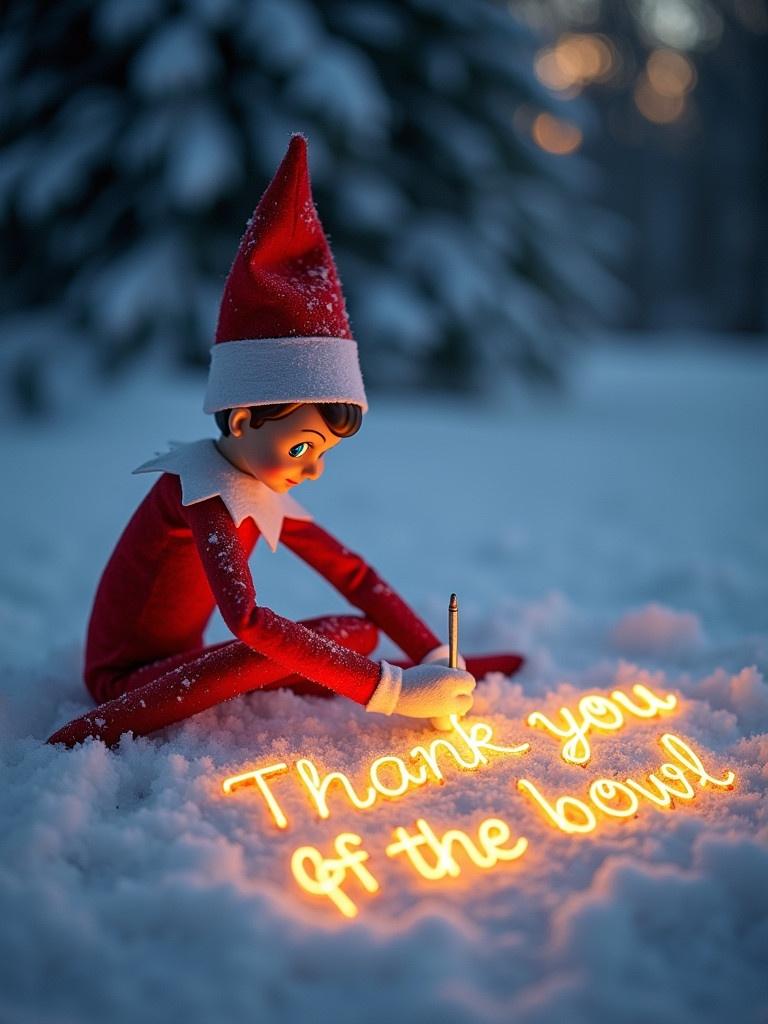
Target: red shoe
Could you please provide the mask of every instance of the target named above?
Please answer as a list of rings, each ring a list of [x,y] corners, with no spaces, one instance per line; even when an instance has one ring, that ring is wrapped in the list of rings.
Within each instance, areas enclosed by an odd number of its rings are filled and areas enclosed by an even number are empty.
[[[467,670],[478,680],[482,679],[485,675],[491,672],[499,672],[507,676],[515,674],[525,663],[524,656],[514,653],[501,653],[475,656],[470,655],[466,656]]]

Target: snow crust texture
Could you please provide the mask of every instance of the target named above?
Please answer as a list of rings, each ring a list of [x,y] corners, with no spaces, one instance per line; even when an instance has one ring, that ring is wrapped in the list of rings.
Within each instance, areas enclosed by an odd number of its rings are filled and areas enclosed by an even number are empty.
[[[68,752],[43,745],[45,735],[90,705],[79,677],[84,625],[102,564],[148,482],[129,470],[171,438],[202,436],[199,386],[141,375],[109,395],[95,395],[80,420],[9,429],[0,452],[0,471],[12,497],[0,507],[0,1016],[3,1024],[301,1021],[589,1024],[764,1022],[768,1017],[768,817],[764,795],[768,772],[768,659],[765,443],[767,365],[755,357],[681,351],[670,354],[602,353],[585,366],[573,392],[555,405],[519,399],[485,407],[395,403],[375,405],[358,437],[338,447],[320,485],[297,496],[326,527],[362,552],[443,636],[448,594],[460,594],[462,651],[522,649],[531,660],[519,677],[490,676],[479,684],[471,718],[493,726],[495,743],[532,745],[520,756],[493,756],[480,771],[462,772],[445,760],[445,780],[358,812],[332,789],[329,821],[320,820],[293,776],[274,785],[290,827],[278,831],[252,786],[223,795],[222,779],[255,766],[308,758],[361,784],[373,759],[429,742],[438,735],[412,721],[369,715],[352,703],[276,692],[243,696],[154,737],[123,740],[114,752],[93,741]],[[699,788],[694,799],[663,811],[643,801],[635,818],[600,817],[594,833],[568,836],[516,789],[522,775],[550,796],[585,796],[595,778],[644,779],[665,759],[658,739],[667,730],[686,738],[714,776],[736,772],[734,789]],[[530,844],[521,858],[483,871],[461,858],[460,876],[430,883],[384,851],[398,825],[414,830],[417,819],[473,835],[486,817],[499,817]],[[633,721],[618,733],[592,729],[587,767],[564,763],[557,738],[525,723],[533,709],[557,718],[558,708],[635,683],[678,698],[679,706],[661,718]],[[382,889],[374,897],[348,880],[360,916],[349,921],[325,898],[302,894],[290,872],[291,853],[304,844],[330,852],[336,834],[359,833]],[[263,603],[294,617],[342,610],[343,602],[288,554],[257,549],[252,565]],[[121,429],[95,430],[101,416]],[[215,621],[211,640],[227,635]]]

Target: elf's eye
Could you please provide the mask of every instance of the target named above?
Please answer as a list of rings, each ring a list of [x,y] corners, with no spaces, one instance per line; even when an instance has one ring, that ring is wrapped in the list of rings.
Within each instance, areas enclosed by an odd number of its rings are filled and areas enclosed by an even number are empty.
[[[289,449],[289,455],[293,458],[299,458],[307,451],[310,446],[308,442],[300,442]]]

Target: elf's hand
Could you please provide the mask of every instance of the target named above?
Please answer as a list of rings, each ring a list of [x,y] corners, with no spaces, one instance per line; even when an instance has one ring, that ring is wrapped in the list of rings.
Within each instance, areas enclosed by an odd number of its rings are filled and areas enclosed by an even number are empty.
[[[435,648],[431,651],[421,660],[421,664],[435,664],[448,666],[449,662],[449,647],[446,643]],[[450,717],[446,716],[432,718],[431,723],[436,730],[443,731],[450,731],[453,727]],[[466,663],[464,658],[459,653],[458,658],[458,666],[462,669],[466,669]]]
[[[418,718],[442,718],[452,714],[463,715],[472,707],[472,693],[476,684],[474,677],[468,672],[439,665],[420,665],[403,670],[382,660],[380,682],[366,706],[366,710],[387,714],[395,713]]]
[[[423,657],[420,664],[435,664],[448,666],[449,662],[449,648],[448,644],[444,644],[435,648]],[[458,653],[458,667],[466,671],[466,662],[462,655]]]

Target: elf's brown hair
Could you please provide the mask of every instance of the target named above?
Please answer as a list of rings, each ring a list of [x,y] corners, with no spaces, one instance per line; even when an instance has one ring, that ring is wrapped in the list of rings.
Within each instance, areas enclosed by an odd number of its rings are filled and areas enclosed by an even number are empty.
[[[250,426],[257,430],[264,422],[283,418],[291,414],[303,404],[313,404],[334,436],[345,438],[352,436],[358,432],[362,423],[362,410],[359,405],[348,403],[300,403],[294,402],[254,406],[250,407]],[[229,436],[229,416],[232,409],[217,411],[214,415],[217,426],[224,437]]]

